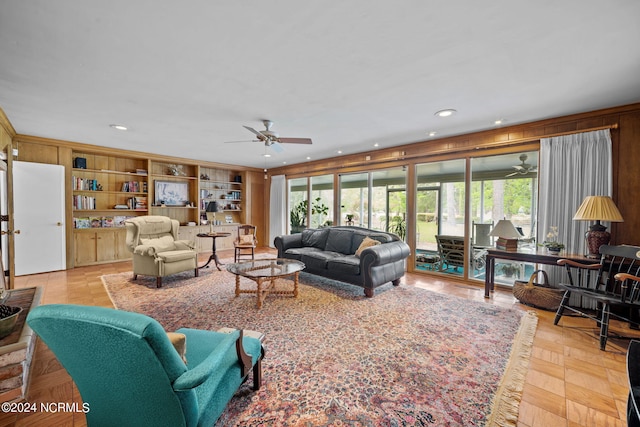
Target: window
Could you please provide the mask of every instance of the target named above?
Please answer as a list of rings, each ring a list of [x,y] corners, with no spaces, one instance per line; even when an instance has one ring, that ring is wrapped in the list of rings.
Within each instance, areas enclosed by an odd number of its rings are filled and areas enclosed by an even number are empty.
[[[333,225],[333,203],[334,199],[333,182],[333,175],[324,175],[322,176],[315,176],[310,178],[311,184],[311,202],[312,206],[311,217],[311,227],[316,228],[324,226]]]
[[[307,220],[308,189],[307,182],[307,178],[298,178],[288,180],[289,188],[289,225],[291,233],[298,233],[306,228]]]
[[[368,228],[391,232],[397,234],[402,238],[406,238],[406,172],[404,167],[399,167],[372,172],[340,175],[340,196],[341,206],[340,223],[344,225],[356,225]]]

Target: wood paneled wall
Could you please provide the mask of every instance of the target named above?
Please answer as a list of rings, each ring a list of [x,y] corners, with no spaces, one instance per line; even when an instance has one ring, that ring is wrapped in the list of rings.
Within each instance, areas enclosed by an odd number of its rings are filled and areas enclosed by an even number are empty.
[[[613,150],[613,198],[625,219],[623,223],[611,224],[612,244],[625,244],[640,245],[640,215],[635,214],[640,210],[640,168],[637,163],[640,158],[640,103],[634,104],[495,129],[444,138],[426,140],[421,142],[390,148],[281,167],[269,170],[269,176],[285,175],[289,178],[337,173],[347,173],[380,169],[403,165],[413,166],[420,163],[478,156],[481,151],[483,155],[503,154],[538,148],[540,138],[563,134],[581,132],[598,128],[611,127]],[[408,184],[408,203],[413,200],[412,185]],[[415,220],[409,215],[408,221]],[[409,230],[414,229],[409,222]]]
[[[253,187],[260,192],[258,196],[261,200],[264,196],[264,179],[262,170],[248,167],[226,165],[221,163],[209,162],[184,158],[179,158],[150,153],[117,149],[73,142],[22,135],[13,135],[11,145],[19,150],[19,160],[31,162],[64,165],[67,172],[67,181],[71,180],[73,150],[85,152],[90,152],[121,157],[145,157],[153,161],[197,165],[205,167],[246,171],[247,177],[244,196],[246,204],[244,216],[246,222],[254,224],[263,232],[265,227],[263,205],[249,202],[254,198],[251,192]],[[68,268],[72,268],[74,256],[73,251],[73,214],[69,205],[66,216],[66,241],[67,263]],[[251,182],[258,182],[260,186],[256,187]]]

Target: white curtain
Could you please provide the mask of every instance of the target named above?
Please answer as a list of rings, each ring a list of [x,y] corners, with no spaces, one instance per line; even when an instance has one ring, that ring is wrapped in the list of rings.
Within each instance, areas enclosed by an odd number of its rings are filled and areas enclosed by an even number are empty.
[[[591,223],[587,221],[572,221],[573,216],[586,196],[597,195],[612,196],[612,154],[610,133],[607,129],[596,131],[541,139],[539,170],[539,202],[537,242],[542,243],[553,225],[558,227],[558,241],[564,243],[566,253],[583,254],[587,253],[585,235]],[[550,283],[566,280],[566,273],[558,268],[545,267],[549,274]],[[571,305],[578,303],[572,299]],[[604,222],[605,227],[610,225]]]
[[[286,221],[288,217],[286,206],[286,179],[285,175],[271,176],[270,201],[270,216],[269,239],[269,246],[273,248],[273,243],[276,236],[281,235],[286,233]]]
[[[606,129],[597,131],[541,139],[539,177],[539,206],[537,242],[544,241],[551,226],[558,226],[558,240],[565,244],[566,253],[586,254],[585,234],[591,223],[584,221],[573,221],[572,218],[585,197],[593,195],[612,196],[612,168],[610,131]]]

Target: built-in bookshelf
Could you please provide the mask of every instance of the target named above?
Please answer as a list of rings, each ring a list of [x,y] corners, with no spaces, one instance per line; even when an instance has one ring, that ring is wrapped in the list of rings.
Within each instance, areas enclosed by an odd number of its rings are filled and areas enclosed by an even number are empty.
[[[191,224],[196,225],[198,221],[198,166],[193,164],[176,164],[151,161],[150,191],[151,195],[150,214],[166,216],[178,220],[182,225]]]
[[[78,266],[131,258],[130,252],[126,251],[124,221],[129,218],[148,214],[149,194],[148,167],[149,163],[148,159],[116,156],[73,151],[73,167],[71,171],[71,204],[73,215],[74,265]]]
[[[71,175],[72,202],[74,229],[122,227],[125,218],[141,215],[146,215],[148,211],[148,161],[144,159],[127,158],[80,152],[73,152],[74,164]]]
[[[175,164],[151,159],[99,154],[82,151],[72,151],[73,165],[70,182],[73,222],[74,262],[78,266],[131,258],[125,244],[126,236],[124,222],[128,218],[145,215],[156,215],[167,216],[180,222],[182,234],[201,229],[207,220],[206,203],[216,200],[220,208],[215,217],[221,226],[233,226],[243,222],[243,173],[235,170],[207,167],[192,163]]]
[[[243,200],[243,174],[237,171],[205,167],[201,167],[199,179],[200,190],[199,199],[199,207],[201,219],[206,219],[206,209],[208,204],[214,200],[218,206],[218,211],[215,216],[219,224],[233,224],[242,222]]]

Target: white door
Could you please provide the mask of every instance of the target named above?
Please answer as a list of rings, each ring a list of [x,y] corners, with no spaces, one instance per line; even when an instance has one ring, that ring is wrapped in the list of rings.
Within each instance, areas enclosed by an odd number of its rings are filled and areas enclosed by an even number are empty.
[[[65,214],[64,207],[65,196],[64,181],[65,170],[63,166],[28,162],[13,161],[13,170],[15,271],[16,276],[52,271],[62,270],[66,268],[65,230],[64,223]]]

